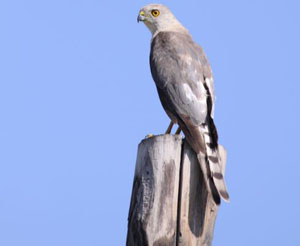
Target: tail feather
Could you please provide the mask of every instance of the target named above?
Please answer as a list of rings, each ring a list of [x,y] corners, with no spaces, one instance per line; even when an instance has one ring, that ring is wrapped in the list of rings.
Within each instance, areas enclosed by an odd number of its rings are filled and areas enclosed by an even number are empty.
[[[197,156],[198,161],[200,165],[203,175],[204,180],[207,188],[209,194],[210,193],[212,195],[213,199],[218,206],[221,202],[221,198],[216,186],[214,182],[212,177],[211,177],[209,168],[207,164],[208,162],[206,155],[202,153],[198,153]]]
[[[227,153],[225,148],[223,148],[225,147],[219,144],[218,146],[219,154],[221,161],[221,168],[223,176],[225,176],[225,170],[227,158]]]
[[[220,203],[220,197],[228,203],[230,199],[227,190],[224,178],[226,161],[226,151],[223,146],[220,145],[216,148],[211,148],[211,141],[208,128],[205,124],[200,131],[204,134],[204,138],[206,145],[206,153],[198,153],[197,157],[198,157],[199,162],[205,178],[208,191],[211,193],[217,205]]]

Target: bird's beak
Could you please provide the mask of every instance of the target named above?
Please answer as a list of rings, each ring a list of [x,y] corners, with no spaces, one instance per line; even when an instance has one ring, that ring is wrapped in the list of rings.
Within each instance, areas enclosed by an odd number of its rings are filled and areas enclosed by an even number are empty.
[[[146,17],[145,19],[145,12],[144,11],[140,11],[140,12],[137,18],[137,22],[144,21],[145,21]]]

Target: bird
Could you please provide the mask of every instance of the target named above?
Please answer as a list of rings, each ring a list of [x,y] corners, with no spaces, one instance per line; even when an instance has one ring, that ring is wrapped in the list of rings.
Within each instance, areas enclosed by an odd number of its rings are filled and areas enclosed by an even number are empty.
[[[182,130],[188,143],[197,155],[198,160],[208,192],[212,197],[214,201],[218,206],[221,202],[221,197],[224,201],[229,202],[230,198],[225,184],[224,173],[226,158],[226,151],[224,147],[218,143],[218,135],[214,120],[214,107],[215,97],[213,76],[210,64],[201,46],[194,42],[192,37],[188,30],[184,27],[174,15],[169,8],[161,4],[149,4],[140,9],[137,19],[138,22],[143,22],[152,34],[150,56],[150,66],[152,77],[155,83],[161,103],[168,117],[172,120],[166,132],[170,134],[173,124],[178,124],[179,128],[178,132]]]

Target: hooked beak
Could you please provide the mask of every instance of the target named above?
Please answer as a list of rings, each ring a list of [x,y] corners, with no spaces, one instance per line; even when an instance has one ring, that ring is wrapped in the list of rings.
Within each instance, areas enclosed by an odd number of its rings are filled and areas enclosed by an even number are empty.
[[[144,11],[140,11],[140,12],[137,18],[137,22],[139,23],[141,21],[145,21],[146,17],[145,19],[145,15]]]

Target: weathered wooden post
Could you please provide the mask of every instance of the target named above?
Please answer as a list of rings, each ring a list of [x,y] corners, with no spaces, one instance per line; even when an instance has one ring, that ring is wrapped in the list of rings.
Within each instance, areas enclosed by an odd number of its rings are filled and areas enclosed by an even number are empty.
[[[182,139],[180,135],[160,135],[143,140],[139,145],[129,213],[128,222],[127,246],[207,246],[211,245],[215,221],[218,209],[213,200],[208,194],[205,186],[200,168],[195,154],[186,142]]]

